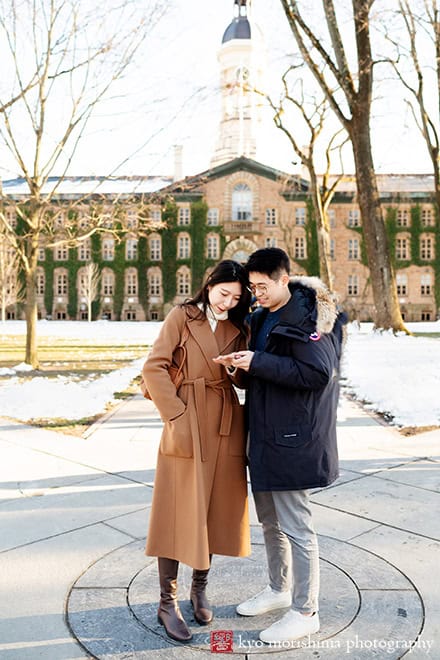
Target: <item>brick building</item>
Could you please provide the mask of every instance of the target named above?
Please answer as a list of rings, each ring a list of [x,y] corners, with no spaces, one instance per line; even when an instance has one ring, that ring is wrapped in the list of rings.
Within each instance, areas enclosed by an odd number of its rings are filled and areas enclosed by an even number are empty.
[[[222,258],[231,258],[244,262],[252,251],[262,246],[280,246],[290,254],[293,273],[319,274],[315,226],[306,179],[273,169],[256,160],[259,121],[258,106],[249,90],[248,81],[256,88],[263,69],[261,57],[261,34],[252,23],[250,0],[234,0],[234,16],[224,34],[219,54],[222,90],[222,111],[217,142],[210,169],[197,175],[174,181],[171,177],[124,177],[100,180],[93,177],[71,177],[62,182],[53,201],[53,213],[61,217],[79,197],[82,201],[75,209],[75,217],[79,223],[99,194],[100,203],[112,210],[109,214],[123,230],[120,242],[110,233],[101,232],[74,248],[41,248],[37,284],[39,317],[57,319],[86,319],[86,306],[81,294],[81,279],[88,261],[98,263],[101,274],[99,295],[94,304],[94,317],[118,320],[161,320],[171,306],[190,296],[200,285],[207,272]],[[378,175],[378,184],[386,219],[402,314],[406,321],[433,320],[438,316],[440,271],[439,222],[435,212],[432,175]],[[355,319],[370,320],[373,314],[372,294],[362,241],[362,229],[354,179],[347,177],[338,186],[330,207],[332,269],[335,288],[343,305]],[[3,192],[11,202],[4,212],[13,217],[15,205],[26,203],[26,191],[21,180],[3,181]],[[10,318],[23,317],[21,306],[12,303],[7,310]],[[165,223],[155,230],[141,231],[143,223],[151,220]]]

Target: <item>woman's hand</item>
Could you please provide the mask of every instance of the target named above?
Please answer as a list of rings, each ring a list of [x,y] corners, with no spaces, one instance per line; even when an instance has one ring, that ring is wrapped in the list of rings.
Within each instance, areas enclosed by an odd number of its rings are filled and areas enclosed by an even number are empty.
[[[240,368],[245,371],[248,371],[254,354],[254,352],[250,351],[241,351],[229,354],[218,356],[212,360],[217,363],[222,364],[226,367]]]

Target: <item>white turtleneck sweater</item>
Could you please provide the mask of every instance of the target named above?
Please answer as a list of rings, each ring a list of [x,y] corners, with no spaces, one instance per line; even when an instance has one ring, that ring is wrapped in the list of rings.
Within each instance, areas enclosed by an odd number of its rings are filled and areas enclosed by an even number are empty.
[[[206,309],[206,315],[211,327],[212,331],[215,332],[217,325],[219,320],[228,320],[228,311],[225,311],[220,314],[215,313],[212,308],[208,305]],[[199,309],[203,310],[203,304],[198,302]]]

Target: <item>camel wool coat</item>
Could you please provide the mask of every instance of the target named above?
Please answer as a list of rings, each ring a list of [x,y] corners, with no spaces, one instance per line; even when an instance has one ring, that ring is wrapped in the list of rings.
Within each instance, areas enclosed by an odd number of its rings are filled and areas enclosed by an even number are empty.
[[[207,569],[210,565],[210,554],[237,556],[248,556],[250,549],[246,472],[244,414],[226,369],[212,360],[216,356],[245,348],[245,338],[229,320],[219,321],[214,333],[208,321],[195,306],[179,306],[172,309],[165,321],[143,368],[143,376],[152,399],[165,423],[159,448],[150,519],[145,554],[178,560],[196,569]],[[180,341],[185,323],[190,333],[186,342],[187,355],[183,368],[184,380],[178,391],[168,375],[168,369],[173,360],[173,354]],[[181,351],[177,351],[176,360],[181,360]]]

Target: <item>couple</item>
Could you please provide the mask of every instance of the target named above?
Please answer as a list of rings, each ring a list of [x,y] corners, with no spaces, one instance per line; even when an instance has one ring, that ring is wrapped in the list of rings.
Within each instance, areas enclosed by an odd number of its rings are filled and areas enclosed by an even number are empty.
[[[267,643],[291,641],[318,631],[319,558],[317,540],[311,520],[309,489],[330,485],[337,477],[336,412],[339,386],[338,381],[344,318],[337,314],[334,297],[317,277],[289,277],[289,258],[280,248],[262,248],[252,254],[245,267],[231,260],[219,262],[196,297],[170,311],[143,369],[143,378],[165,424],[160,444],[146,550],[146,554],[158,557],[160,592],[158,619],[172,639],[184,642],[193,637],[177,604],[177,570],[180,561],[193,568],[190,597],[196,622],[205,626],[214,618],[206,593],[212,555],[247,556],[250,552],[246,468],[248,462],[258,518],[263,528],[270,582],[262,592],[237,606],[237,614],[251,616],[289,607],[282,618],[260,633],[260,639]],[[184,379],[177,392],[168,372],[174,356],[185,360],[183,367]],[[233,386],[246,387],[247,426]],[[252,293],[259,305],[250,320],[250,339],[247,322]],[[176,352],[185,330],[185,357]],[[250,432],[246,457],[246,428]]]

